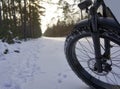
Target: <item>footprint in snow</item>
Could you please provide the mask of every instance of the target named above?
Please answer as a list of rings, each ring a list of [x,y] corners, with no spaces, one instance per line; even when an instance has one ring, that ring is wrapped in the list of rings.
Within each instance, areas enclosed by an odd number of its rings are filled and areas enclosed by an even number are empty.
[[[2,57],[0,57],[0,61],[5,61],[6,59],[4,56]]]
[[[59,84],[63,82],[67,77],[67,75],[66,74],[58,73],[58,78],[59,76],[58,82]]]
[[[61,79],[58,79],[58,82],[59,84],[63,82],[62,81]]]
[[[3,84],[3,89],[21,89],[19,85],[15,83],[11,82],[7,82]]]
[[[67,75],[66,74],[58,73],[58,76],[64,79],[65,78],[67,78]]]

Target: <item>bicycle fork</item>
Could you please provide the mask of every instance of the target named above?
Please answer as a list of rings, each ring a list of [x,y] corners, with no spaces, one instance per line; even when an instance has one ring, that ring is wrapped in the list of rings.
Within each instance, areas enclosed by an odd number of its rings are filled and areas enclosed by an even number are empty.
[[[104,52],[105,50],[104,54],[101,54],[101,46],[102,44],[100,42],[99,32],[92,32],[92,36],[94,45],[95,55],[96,64],[95,67],[99,73],[102,73],[103,69],[102,65],[103,63],[103,59],[108,60],[110,59],[110,41],[109,40],[105,38],[104,41],[104,48],[105,46]]]
[[[106,38],[104,39],[104,43],[105,51],[103,55],[101,53],[101,46],[100,41],[100,37],[99,33],[100,35],[97,25],[97,15],[95,14],[93,15],[92,16],[91,21],[92,33],[92,37],[94,45],[95,54],[95,58],[96,62],[95,67],[99,73],[102,73],[103,71],[103,67],[102,69],[103,60],[102,62],[103,57],[106,59],[110,59],[110,41]]]
[[[102,67],[101,54],[100,41],[99,33],[97,25],[98,25],[97,20],[98,20],[97,17],[96,9],[97,8],[93,7],[90,9],[91,20],[90,20],[91,22],[90,26],[91,24],[92,32],[91,30],[92,34],[91,33],[93,41],[95,53],[95,58],[96,62],[94,66],[95,68],[95,70],[96,68],[99,73],[103,72],[102,71]]]

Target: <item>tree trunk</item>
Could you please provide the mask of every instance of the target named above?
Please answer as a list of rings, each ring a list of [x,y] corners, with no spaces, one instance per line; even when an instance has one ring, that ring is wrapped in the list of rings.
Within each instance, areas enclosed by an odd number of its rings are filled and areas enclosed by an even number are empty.
[[[13,16],[14,26],[16,29],[16,23],[17,25],[16,20],[16,15],[15,4],[15,0],[12,0],[12,8],[13,6],[12,10]]]
[[[2,10],[2,4],[1,6],[2,2],[1,1],[0,6],[0,29],[2,25],[2,12],[1,14]]]
[[[24,0],[24,39],[26,40],[27,39],[26,34],[26,0]]]
[[[12,20],[11,8],[11,4],[10,0],[8,0],[8,11],[10,20]]]
[[[31,10],[31,4],[30,0],[29,1],[29,22],[30,32],[30,36],[33,37],[32,32],[32,21],[31,16],[31,12],[32,8]]]

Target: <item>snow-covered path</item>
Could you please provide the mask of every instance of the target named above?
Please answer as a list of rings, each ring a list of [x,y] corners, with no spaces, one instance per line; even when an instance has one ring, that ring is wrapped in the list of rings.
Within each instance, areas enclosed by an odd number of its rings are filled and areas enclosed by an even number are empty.
[[[31,40],[26,42],[22,42],[22,44],[16,44],[8,46],[7,46],[10,51],[9,51],[10,53],[6,55],[1,55],[0,58],[0,89],[91,89],[81,81],[76,76],[71,70],[65,58],[64,51],[64,42],[65,38],[50,38],[42,37],[42,38]],[[12,51],[16,49],[20,49],[20,53],[16,53]]]

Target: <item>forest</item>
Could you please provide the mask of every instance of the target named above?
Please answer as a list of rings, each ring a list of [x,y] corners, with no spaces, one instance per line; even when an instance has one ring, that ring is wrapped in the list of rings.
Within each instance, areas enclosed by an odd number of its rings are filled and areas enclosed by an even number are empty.
[[[63,16],[64,16],[62,21],[58,20],[58,22],[57,24],[52,26],[50,28],[48,24],[48,28],[44,34],[44,35],[49,36],[62,36],[66,35],[69,31],[70,29],[76,21],[71,17],[75,17],[73,16],[79,13],[78,12],[73,10],[76,10],[73,7],[78,4],[75,3],[78,3],[78,0],[72,0],[75,2],[72,5],[70,4],[65,0],[59,0],[58,3],[52,3],[52,0],[0,0],[0,39],[9,43],[13,43],[14,41],[14,39],[22,39],[27,40],[29,38],[37,38],[42,36],[41,25],[41,16],[44,16],[45,9],[44,6],[41,5],[40,2],[45,2],[49,4],[57,4],[59,6],[58,9],[62,9],[63,11]],[[81,18],[83,17],[81,13]],[[61,33],[60,31],[65,31]],[[68,29],[69,30],[64,30],[64,29]],[[60,33],[61,34],[56,34],[58,33]],[[61,29],[58,29],[59,28]],[[55,32],[56,30],[56,33]]]
[[[24,39],[26,40],[28,38],[36,38],[41,36],[42,35],[40,25],[40,16],[43,15],[44,11],[40,9],[44,9],[45,8],[39,5],[40,1],[41,0],[0,0],[0,39],[4,39],[3,40],[11,43],[12,42],[14,38],[19,39]]]
[[[52,21],[50,22],[54,21],[52,22],[56,21],[57,18],[57,22],[57,23],[52,25],[52,27],[49,23],[47,26],[47,29],[44,34],[44,36],[53,37],[62,37],[68,35],[71,31],[72,30],[73,30],[74,25],[81,20],[87,16],[84,12],[86,12],[81,10],[78,8],[78,3],[79,3],[83,0],[68,0],[70,1],[64,0],[59,0],[58,3],[51,3],[50,1],[46,3],[48,3],[54,5],[58,4],[57,5],[57,11],[62,10],[62,16],[59,16],[56,18],[52,18]]]

